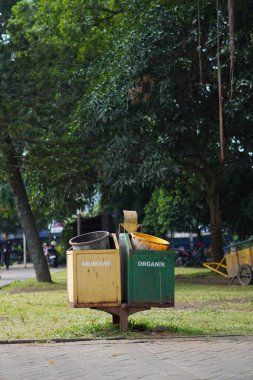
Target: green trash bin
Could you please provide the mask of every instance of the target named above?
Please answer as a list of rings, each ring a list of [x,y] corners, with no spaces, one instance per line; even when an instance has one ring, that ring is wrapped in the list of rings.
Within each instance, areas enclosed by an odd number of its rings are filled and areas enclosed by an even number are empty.
[[[121,278],[122,302],[126,303],[128,306],[137,307],[174,307],[174,256],[172,251],[137,250],[133,249],[129,235],[126,233],[121,233],[119,236],[121,265]]]

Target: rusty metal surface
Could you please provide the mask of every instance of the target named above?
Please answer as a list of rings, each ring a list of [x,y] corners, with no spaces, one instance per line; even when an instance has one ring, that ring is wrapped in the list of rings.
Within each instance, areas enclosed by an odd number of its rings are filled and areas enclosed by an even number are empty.
[[[128,317],[133,314],[139,312],[143,311],[150,310],[150,307],[130,307],[130,306],[126,304],[122,304],[121,306],[117,307],[107,307],[101,308],[103,307],[92,308],[94,309],[106,312],[112,315],[112,322],[115,323],[119,323],[120,325],[120,331],[123,332],[127,330],[128,328]]]

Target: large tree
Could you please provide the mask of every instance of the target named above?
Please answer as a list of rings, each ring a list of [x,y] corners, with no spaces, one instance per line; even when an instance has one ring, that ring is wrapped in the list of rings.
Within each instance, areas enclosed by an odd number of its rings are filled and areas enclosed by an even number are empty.
[[[28,1],[24,0],[18,2],[13,11],[13,17],[9,23],[9,29],[15,49],[19,66],[23,64],[27,69],[24,80],[26,105],[24,118],[26,123],[23,135],[19,133],[13,139],[14,143],[20,146],[26,152],[21,159],[27,185],[34,188],[32,202],[36,207],[40,207],[45,214],[62,220],[66,216],[87,203],[97,190],[97,185],[104,146],[102,141],[87,139],[85,134],[81,135],[75,131],[76,121],[72,111],[80,107],[79,100],[90,87],[90,79],[89,72],[92,70],[94,82],[100,73],[94,71],[94,62],[98,63],[101,55],[109,46],[106,29],[114,19],[122,10],[116,9],[106,1],[44,1]],[[35,191],[39,195],[36,199]]]
[[[26,184],[31,190],[33,204],[53,213],[58,209],[61,215],[81,205],[96,192],[101,192],[104,205],[131,204],[131,199],[138,199],[137,206],[147,202],[154,187],[168,184],[168,177],[174,177],[185,185],[185,191],[194,192],[196,197],[205,198],[210,210],[213,255],[216,260],[223,256],[220,205],[220,193],[225,175],[238,159],[252,168],[251,111],[252,96],[250,91],[252,67],[252,6],[249,0],[235,4],[235,22],[231,31],[231,1],[230,8],[230,41],[228,37],[228,19],[227,2],[220,0],[220,9],[211,1],[185,4],[182,0],[168,1],[121,0],[109,1],[29,1],[21,0],[14,9],[8,34],[2,32],[1,50],[9,57],[1,67],[4,99],[1,104],[5,121],[2,140],[7,152],[15,151]],[[221,128],[221,113],[218,106],[223,99],[223,128]],[[233,74],[233,90],[231,98],[231,69]]]
[[[37,280],[51,282],[51,277],[47,263],[42,248],[32,211],[29,202],[21,173],[18,155],[20,151],[16,150],[13,144],[12,137],[15,131],[21,127],[23,120],[22,116],[24,108],[22,101],[22,83],[23,79],[16,60],[15,54],[7,26],[8,19],[10,16],[11,6],[16,2],[8,2],[6,3],[1,3],[0,13],[1,19],[1,35],[0,44],[1,64],[0,68],[1,86],[0,111],[0,120],[1,130],[0,134],[1,140],[1,155],[2,171],[4,178],[8,181],[14,197],[16,204],[22,227],[27,239],[27,243],[34,266]]]
[[[249,0],[236,5],[234,26],[236,47],[235,53],[236,57],[233,82],[234,90],[231,99],[229,45],[228,40],[228,21],[227,2],[222,1],[218,10],[212,1],[200,2],[199,10],[196,3],[190,2],[187,6],[181,1],[170,2],[161,0],[157,2],[129,1],[120,3],[126,11],[117,18],[117,25],[111,33],[113,37],[111,51],[107,52],[99,66],[100,76],[95,82],[91,81],[91,89],[84,97],[78,110],[76,128],[80,133],[92,138],[95,128],[99,139],[107,139],[107,145],[103,163],[104,183],[107,187],[107,193],[124,191],[130,188],[138,189],[142,186],[152,186],[166,183],[168,176],[175,176],[183,182],[189,191],[206,200],[210,213],[213,258],[218,261],[223,255],[223,244],[221,224],[220,194],[226,169],[233,164],[241,149],[244,153],[240,158],[249,161],[253,160],[247,137],[251,132],[250,117],[251,107],[245,107],[252,99],[249,76],[252,71],[250,60],[252,53],[252,5]],[[221,110],[219,106],[221,83],[224,112],[222,130],[220,124]]]
[[[100,154],[101,144],[87,144],[86,139],[81,140],[74,134],[69,133],[69,120],[73,109],[87,87],[87,80],[85,74],[89,61],[99,56],[98,39],[93,43],[94,33],[99,35],[99,26],[109,22],[115,12],[104,6],[106,2],[93,2],[89,1],[81,3],[77,1],[29,1],[23,0],[10,2],[1,5],[1,102],[1,155],[3,175],[10,185],[15,199],[22,226],[27,238],[28,245],[35,268],[37,279],[41,281],[51,281],[50,275],[38,236],[34,215],[44,215],[48,218],[62,219],[78,207],[83,207],[95,192],[97,179],[97,158]]]

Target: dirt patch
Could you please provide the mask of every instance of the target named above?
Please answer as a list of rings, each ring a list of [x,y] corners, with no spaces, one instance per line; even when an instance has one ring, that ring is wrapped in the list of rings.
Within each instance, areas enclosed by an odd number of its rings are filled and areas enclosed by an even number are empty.
[[[184,283],[186,284],[205,285],[224,285],[228,286],[229,284],[229,279],[222,276],[215,275],[201,276],[191,276],[177,275],[175,278],[175,283],[179,283],[180,284]],[[234,285],[238,282],[234,281]]]
[[[10,319],[10,317],[4,316],[0,316],[0,321],[6,320]]]
[[[175,309],[196,309],[204,307],[209,307],[220,306],[224,304],[239,304],[241,305],[249,303],[250,301],[246,299],[247,300],[235,299],[231,299],[231,300],[209,301],[198,302],[180,303],[180,302],[175,304]]]

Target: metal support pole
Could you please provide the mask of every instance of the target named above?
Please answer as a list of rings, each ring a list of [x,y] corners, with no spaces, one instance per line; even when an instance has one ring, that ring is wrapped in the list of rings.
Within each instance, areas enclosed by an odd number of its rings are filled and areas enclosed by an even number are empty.
[[[77,210],[77,235],[80,235],[81,233],[81,210]]]
[[[23,234],[23,256],[24,268],[26,268],[27,255],[26,244],[26,238],[24,232]]]

